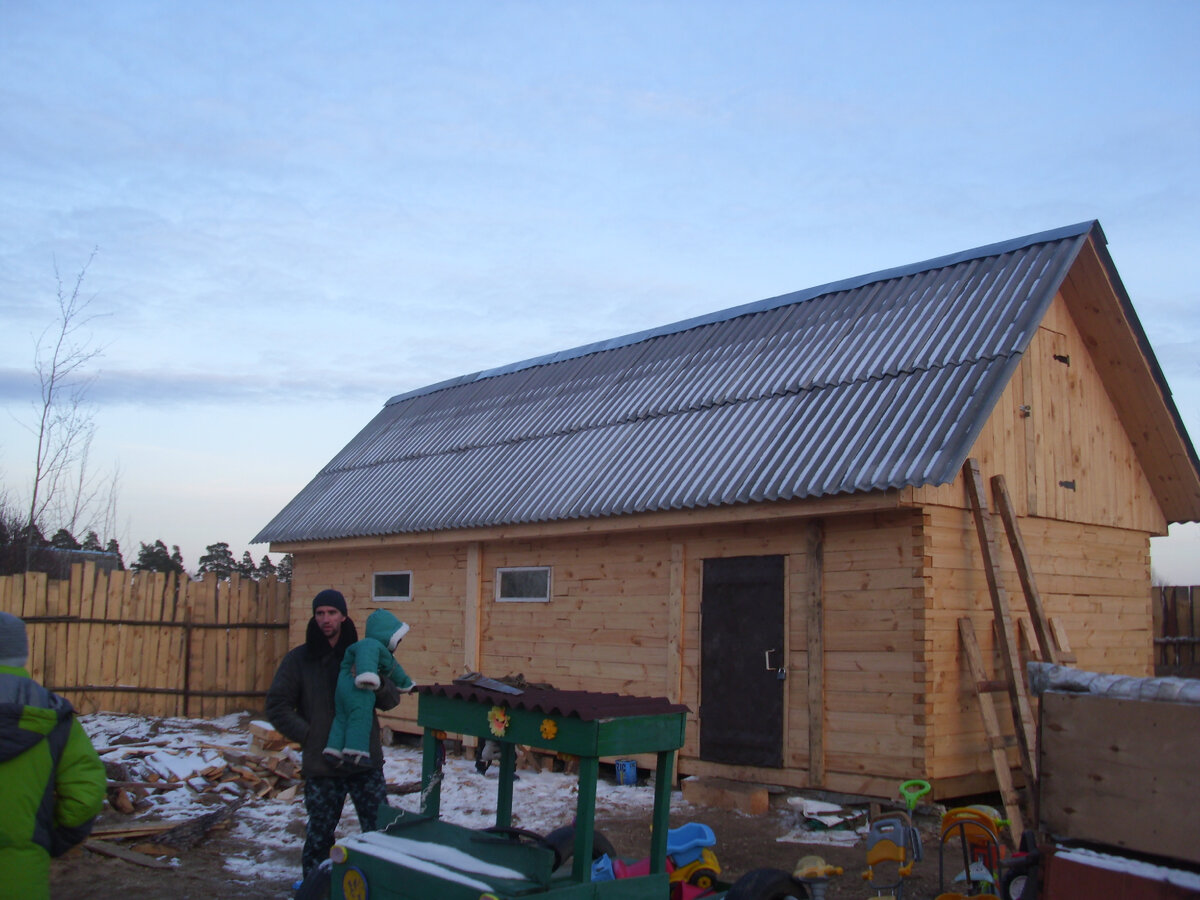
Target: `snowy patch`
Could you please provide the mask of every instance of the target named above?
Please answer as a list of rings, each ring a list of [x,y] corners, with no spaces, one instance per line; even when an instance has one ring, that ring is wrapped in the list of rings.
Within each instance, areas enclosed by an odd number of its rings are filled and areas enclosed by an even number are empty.
[[[185,822],[214,809],[214,803],[231,802],[244,794],[235,781],[204,793],[191,789],[197,773],[210,765],[223,764],[219,747],[250,751],[249,714],[231,715],[214,720],[174,718],[164,719],[102,713],[80,717],[80,721],[107,762],[125,765],[130,781],[175,778],[184,785],[153,792],[139,802],[134,815],[127,818],[105,808],[101,824],[149,821]],[[232,816],[229,843],[241,849],[225,858],[225,868],[235,878],[296,878],[306,818],[301,795],[292,800],[252,797]],[[577,792],[577,777],[560,773],[518,770],[513,799],[513,825],[542,834],[573,821]],[[473,830],[495,825],[498,774],[495,766],[482,776],[470,761],[452,756],[446,760],[441,795],[441,819]],[[653,808],[653,786],[618,786],[602,780],[597,789],[597,817],[644,814]],[[416,747],[385,747],[384,778],[390,785],[420,780],[422,755]],[[352,804],[347,801],[337,834],[341,840],[360,831]],[[415,812],[419,810],[419,793],[388,797],[390,806]],[[672,793],[672,809],[688,808],[679,792]]]

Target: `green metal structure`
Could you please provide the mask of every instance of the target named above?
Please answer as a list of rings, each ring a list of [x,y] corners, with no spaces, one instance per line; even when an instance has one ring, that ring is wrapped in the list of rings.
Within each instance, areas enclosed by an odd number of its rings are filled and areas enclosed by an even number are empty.
[[[516,693],[467,684],[419,686],[418,723],[423,730],[422,794],[419,814],[385,809],[377,831],[346,838],[333,848],[332,897],[348,900],[488,900],[535,896],[566,900],[589,898],[622,898],[626,900],[664,900],[669,896],[666,850],[675,753],[683,744],[687,708],[660,698],[528,688]],[[656,753],[655,785],[649,875],[592,883],[591,870],[600,757],[622,757]],[[516,747],[520,744],[578,758],[579,769],[572,865],[554,872],[555,851],[532,836],[511,831]],[[441,742],[446,734],[467,735],[500,743],[500,758],[495,831],[478,831],[440,821],[442,770]]]

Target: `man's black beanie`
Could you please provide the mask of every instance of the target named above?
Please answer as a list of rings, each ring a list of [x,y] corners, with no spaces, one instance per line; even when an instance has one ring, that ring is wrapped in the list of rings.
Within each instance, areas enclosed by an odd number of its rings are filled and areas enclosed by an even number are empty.
[[[344,615],[348,615],[346,602],[342,593],[334,589],[325,589],[318,593],[313,600],[312,609],[315,614],[317,608],[322,606],[335,608]]]

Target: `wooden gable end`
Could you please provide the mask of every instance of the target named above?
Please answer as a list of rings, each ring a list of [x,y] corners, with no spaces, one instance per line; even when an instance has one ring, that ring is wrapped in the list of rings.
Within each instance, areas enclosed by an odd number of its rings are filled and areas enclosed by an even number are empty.
[[[1096,282],[1103,269],[1091,238],[1042,319],[1017,368],[968,454],[980,461],[984,476],[1004,475],[1019,515],[1133,530],[1155,535],[1166,535],[1167,523],[1200,518],[1200,477],[1194,464],[1195,453],[1160,379],[1152,354],[1139,343],[1140,327],[1126,318],[1110,281]],[[914,503],[961,507],[967,505],[961,478],[947,485],[914,489],[909,496]]]
[[[1200,463],[1152,352],[1109,255],[1094,234],[1087,240],[1059,292],[1124,428],[1168,522],[1200,521]]]

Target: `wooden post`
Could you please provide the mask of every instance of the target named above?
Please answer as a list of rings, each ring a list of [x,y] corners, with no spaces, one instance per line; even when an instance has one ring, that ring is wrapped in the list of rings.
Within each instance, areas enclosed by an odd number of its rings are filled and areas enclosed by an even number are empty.
[[[808,523],[805,533],[805,547],[807,563],[806,603],[807,611],[807,688],[809,755],[809,786],[824,785],[826,774],[824,735],[824,641],[823,552],[824,532],[823,521],[818,519]]]
[[[481,624],[480,619],[482,612],[481,543],[474,540],[467,545],[467,559],[464,590],[464,606],[463,664],[466,671],[479,672],[481,664]]]
[[[683,687],[683,665],[686,588],[686,556],[684,544],[676,542],[671,545],[670,581],[668,603],[668,625],[666,647],[666,668],[667,674],[666,697],[673,702],[681,702]]]
[[[1010,697],[1022,768],[1029,786],[1036,784],[1036,767],[1034,722],[1019,662],[1019,653],[1008,596],[1001,582],[990,514],[987,508],[979,462],[971,457],[964,465],[963,473],[984,560],[984,567],[992,602],[999,648]]]

